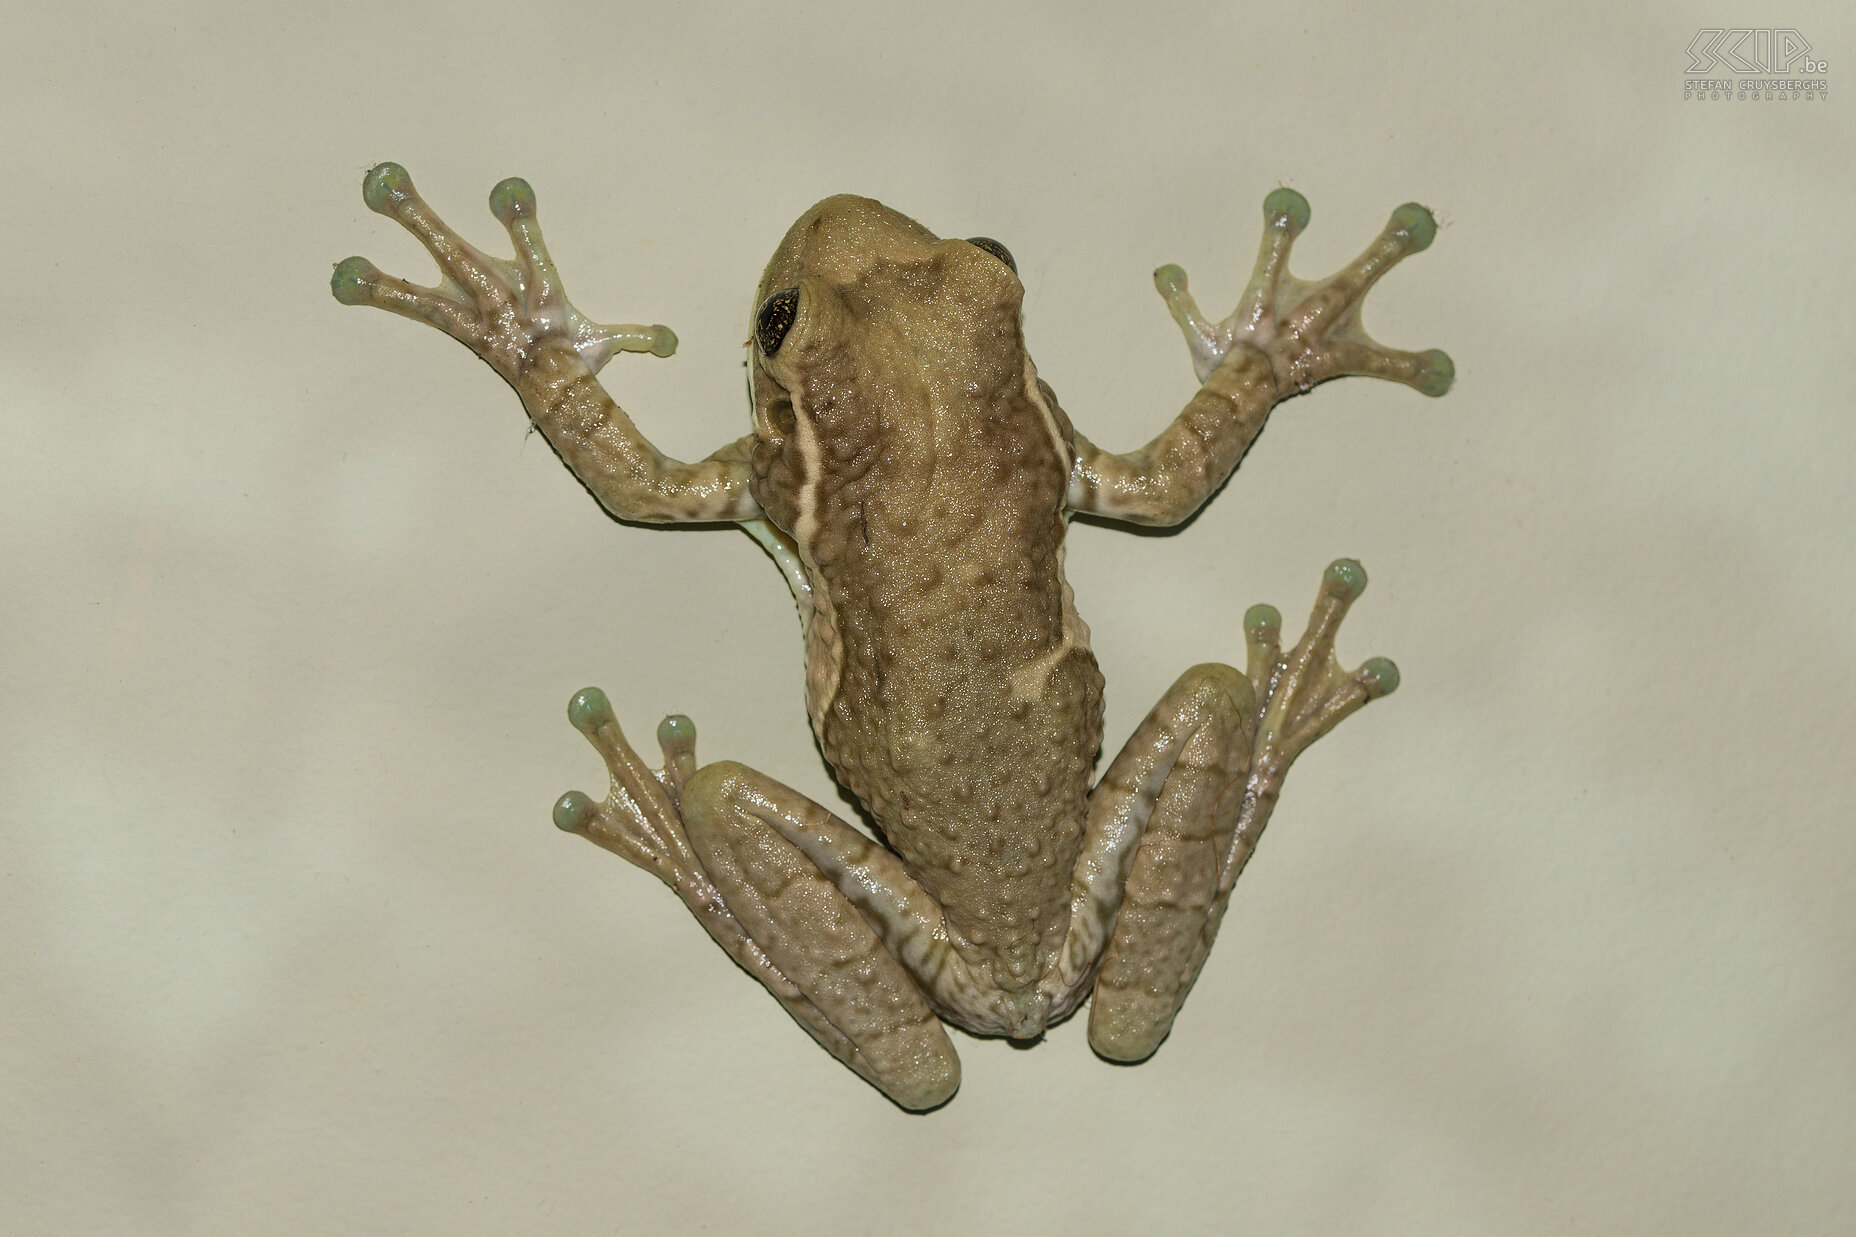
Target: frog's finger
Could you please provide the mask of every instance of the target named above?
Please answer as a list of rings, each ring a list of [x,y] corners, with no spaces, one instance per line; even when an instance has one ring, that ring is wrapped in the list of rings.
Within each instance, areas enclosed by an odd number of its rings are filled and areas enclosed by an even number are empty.
[[[1326,568],[1309,623],[1298,649],[1306,648],[1313,652],[1325,653],[1332,650],[1334,637],[1341,621],[1355,600],[1363,594],[1368,582],[1366,572],[1357,559],[1343,558],[1335,560]]]
[[[674,794],[680,796],[682,788],[697,769],[695,752],[696,730],[694,723],[688,716],[679,714],[665,717],[658,727],[657,738],[665,761],[661,778]]]
[[[550,306],[566,304],[565,293],[556,267],[548,252],[537,218],[535,194],[529,184],[521,178],[511,177],[494,186],[489,197],[490,209],[507,229],[515,248],[517,264],[521,272],[524,309],[529,317],[540,317]]]
[[[648,352],[661,358],[674,354],[678,342],[674,333],[665,325],[620,324],[616,325],[588,325],[579,332],[577,348],[595,373],[618,352]]]
[[[1160,266],[1154,273],[1154,283],[1186,341],[1192,354],[1195,371],[1202,383],[1228,352],[1231,341],[1229,334],[1205,316],[1190,291],[1186,271],[1175,263]]]
[[[1384,657],[1374,657],[1350,674],[1340,674],[1337,667],[1331,675],[1332,685],[1313,708],[1296,718],[1286,748],[1293,756],[1324,735],[1371,700],[1390,694],[1398,686],[1400,675],[1394,663]]]
[[[1190,344],[1194,345],[1196,351],[1200,345],[1210,346],[1215,337],[1215,325],[1204,315],[1190,291],[1188,278],[1184,269],[1176,264],[1166,264],[1156,269],[1153,276],[1156,289],[1162,296],[1171,314]]]
[[[1356,313],[1360,300],[1375,282],[1405,257],[1428,248],[1435,236],[1437,226],[1430,210],[1416,203],[1407,203],[1395,209],[1385,228],[1360,256],[1330,278],[1317,284],[1311,294],[1284,317],[1283,328],[1292,335],[1320,333],[1351,313]]]
[[[1426,395],[1436,397],[1447,393],[1454,380],[1454,365],[1447,353],[1434,349],[1423,352],[1412,352],[1388,349],[1367,338],[1363,332],[1354,331],[1351,338],[1331,340],[1319,356],[1323,377],[1346,375],[1372,376],[1405,384]]]
[[[1307,226],[1311,217],[1311,210],[1305,197],[1293,189],[1282,187],[1268,194],[1263,205],[1265,227],[1252,276],[1230,324],[1238,329],[1259,326],[1276,314],[1280,290],[1288,276],[1289,255],[1295,240]]]
[[[482,253],[449,227],[419,195],[404,167],[392,162],[379,164],[368,172],[363,181],[363,198],[370,209],[394,219],[420,240],[437,263],[446,278],[466,291],[479,306],[497,305],[509,301],[506,277],[497,269],[497,261]]]
[[[1281,613],[1276,607],[1260,602],[1246,612],[1243,623],[1247,647],[1246,675],[1259,699],[1266,699],[1281,665]]]
[[[337,264],[331,279],[331,290],[336,299],[347,305],[368,305],[433,325],[468,344],[477,332],[479,323],[474,311],[435,290],[416,286],[383,273],[366,259],[357,256],[348,258]]]

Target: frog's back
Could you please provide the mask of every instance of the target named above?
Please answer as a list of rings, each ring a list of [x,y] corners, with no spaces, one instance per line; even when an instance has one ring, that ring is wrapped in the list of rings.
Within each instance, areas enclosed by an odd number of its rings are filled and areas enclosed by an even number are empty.
[[[1062,522],[1052,499],[1051,460],[999,471],[1000,491],[980,492],[937,468],[909,493],[865,493],[866,484],[847,484],[832,514],[843,517],[841,546],[827,547],[818,574],[829,598],[836,639],[813,641],[815,715],[824,752],[965,938],[1007,960],[1005,981],[1031,982],[1044,937],[1063,928],[1093,761],[1101,737],[1101,678],[1061,573]]]
[[[1069,430],[1060,410],[1041,390],[1021,342],[1018,281],[987,252],[961,242],[938,242],[910,222],[861,199],[830,199],[797,223],[781,254],[834,222],[813,218],[838,203],[861,228],[877,227],[877,245],[833,262],[801,263],[799,334],[757,378],[756,493],[767,513],[793,536],[812,581],[815,606],[808,637],[808,701],[823,751],[966,942],[994,961],[995,980],[1007,988],[1032,984],[1066,928],[1071,878],[1101,726],[1101,678],[1062,572],[1063,508],[1070,463]]]

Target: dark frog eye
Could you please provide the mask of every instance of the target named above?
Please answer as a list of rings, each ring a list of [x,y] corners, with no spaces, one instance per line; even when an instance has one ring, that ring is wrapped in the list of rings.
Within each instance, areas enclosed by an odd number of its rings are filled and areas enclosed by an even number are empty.
[[[755,336],[763,355],[770,357],[776,354],[795,320],[800,293],[796,286],[771,294],[757,311],[755,322]]]
[[[1016,274],[1017,272],[1016,264],[1009,250],[998,241],[987,237],[966,238],[968,243],[994,256]]]

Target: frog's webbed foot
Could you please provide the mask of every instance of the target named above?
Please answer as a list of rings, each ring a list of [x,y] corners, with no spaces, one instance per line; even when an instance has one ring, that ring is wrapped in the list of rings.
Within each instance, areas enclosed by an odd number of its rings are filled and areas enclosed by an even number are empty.
[[[362,185],[367,207],[398,222],[422,242],[440,267],[442,278],[437,287],[421,287],[385,274],[364,258],[351,257],[336,265],[330,289],[343,304],[370,305],[433,325],[466,345],[514,386],[535,365],[542,348],[553,344],[569,346],[595,372],[619,351],[632,351],[668,356],[676,349],[675,335],[663,325],[599,325],[588,319],[570,303],[544,243],[536,217],[536,197],[527,182],[515,177],[499,183],[490,194],[490,208],[508,231],[517,254],[513,261],[484,254],[455,232],[421,199],[404,167],[386,162],[370,170]]]
[[[1367,576],[1358,560],[1338,559],[1327,567],[1305,634],[1286,654],[1280,646],[1281,615],[1272,605],[1254,605],[1244,616],[1248,653],[1247,675],[1254,689],[1259,710],[1246,787],[1230,858],[1220,879],[1221,892],[1227,894],[1255,846],[1273,808],[1290,765],[1304,749],[1371,700],[1390,694],[1399,686],[1399,670],[1391,660],[1373,656],[1352,672],[1342,668],[1334,650],[1334,640],[1344,615],[1366,588]]]
[[[1260,706],[1250,774],[1250,793],[1274,797],[1290,764],[1306,747],[1368,701],[1392,693],[1400,683],[1395,663],[1382,657],[1371,658],[1351,673],[1340,666],[1334,650],[1334,639],[1344,615],[1366,587],[1367,575],[1357,560],[1339,558],[1326,569],[1309,624],[1300,642],[1285,654],[1280,647],[1280,612],[1265,603],[1250,608],[1244,621],[1248,650],[1247,673]]]
[[[1341,375],[1367,375],[1401,382],[1433,397],[1447,392],[1454,377],[1454,365],[1444,351],[1406,352],[1385,348],[1368,337],[1360,322],[1361,302],[1372,285],[1403,258],[1429,247],[1437,227],[1430,210],[1414,202],[1397,207],[1383,232],[1362,255],[1332,277],[1308,283],[1288,274],[1288,256],[1294,240],[1310,221],[1310,206],[1301,194],[1285,187],[1269,193],[1264,202],[1265,229],[1254,273],[1234,313],[1216,324],[1203,315],[1188,289],[1185,272],[1177,265],[1161,266],[1155,273],[1155,283],[1187,340],[1200,381],[1205,381],[1235,346],[1251,346],[1269,359],[1280,397]]]
[[[685,838],[678,809],[680,792],[695,768],[695,726],[689,718],[674,714],[660,723],[657,735],[665,763],[661,771],[652,771],[644,764],[622,733],[605,692],[591,687],[576,694],[567,708],[570,721],[587,739],[606,763],[610,779],[608,796],[598,803],[582,792],[571,791],[561,797],[552,811],[557,827],[585,837],[655,875],[688,901],[720,901]]]
[[[900,861],[805,797],[743,766],[722,761],[697,769],[694,726],[687,717],[668,717],[657,730],[665,767],[650,771],[626,741],[604,693],[589,687],[569,704],[569,718],[600,754],[610,772],[610,792],[601,803],[578,791],[563,795],[554,809],[555,823],[654,873],[675,891],[719,944],[763,984],[799,1023],[830,1052],[906,1109],[923,1110],[945,1102],[959,1085],[959,1059],[913,974],[933,974],[942,987],[960,980],[961,964],[938,930],[939,912],[901,868]]]

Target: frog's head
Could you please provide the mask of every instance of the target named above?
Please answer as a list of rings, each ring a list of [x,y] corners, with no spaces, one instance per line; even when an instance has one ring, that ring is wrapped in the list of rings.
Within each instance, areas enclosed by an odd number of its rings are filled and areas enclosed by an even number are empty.
[[[750,372],[755,432],[756,495],[773,519],[791,531],[808,482],[821,483],[834,492],[867,473],[893,500],[936,473],[945,479],[997,469],[999,438],[1016,438],[1028,416],[1041,425],[1048,419],[1034,413],[1035,381],[1020,331],[1023,289],[1008,251],[987,238],[941,240],[917,222],[871,199],[845,195],[822,200],[797,220],[774,253],[759,284],[753,314]]]

